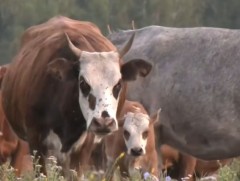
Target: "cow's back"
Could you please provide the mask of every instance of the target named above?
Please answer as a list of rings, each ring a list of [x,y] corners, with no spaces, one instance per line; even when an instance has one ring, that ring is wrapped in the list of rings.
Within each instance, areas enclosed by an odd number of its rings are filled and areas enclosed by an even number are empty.
[[[137,30],[124,31],[110,35],[109,37],[116,46],[120,48],[131,34],[135,31],[135,39],[132,47],[124,59],[141,58],[149,59],[153,64],[153,70],[147,78],[129,85],[128,98],[141,102],[148,111],[152,112],[161,106],[161,134],[159,131],[159,137],[163,142],[202,159],[221,159],[236,156],[240,154],[240,148],[237,146],[240,142],[239,132],[240,130],[240,93],[239,95],[240,87],[240,63],[239,59],[240,55],[240,30],[235,30],[212,28],[170,28],[154,26],[150,26]]]

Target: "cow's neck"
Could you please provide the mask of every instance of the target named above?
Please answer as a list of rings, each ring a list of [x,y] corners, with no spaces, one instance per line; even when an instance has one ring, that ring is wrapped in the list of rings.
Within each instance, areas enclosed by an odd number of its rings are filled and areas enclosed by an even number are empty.
[[[98,136],[94,135],[94,144],[97,144],[101,142],[103,138],[102,136]]]

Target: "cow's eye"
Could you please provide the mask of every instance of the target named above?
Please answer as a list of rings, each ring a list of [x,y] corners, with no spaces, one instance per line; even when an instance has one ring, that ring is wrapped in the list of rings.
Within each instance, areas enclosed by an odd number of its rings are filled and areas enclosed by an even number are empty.
[[[124,130],[124,136],[126,140],[128,140],[130,136],[130,133],[126,130]]]
[[[113,96],[117,99],[120,91],[122,87],[122,83],[121,80],[114,86],[113,91]]]
[[[148,130],[147,130],[143,132],[142,135],[143,139],[146,139],[148,136]]]
[[[90,85],[87,83],[85,79],[81,76],[79,82],[80,88],[84,96],[86,97],[89,93],[91,89]]]

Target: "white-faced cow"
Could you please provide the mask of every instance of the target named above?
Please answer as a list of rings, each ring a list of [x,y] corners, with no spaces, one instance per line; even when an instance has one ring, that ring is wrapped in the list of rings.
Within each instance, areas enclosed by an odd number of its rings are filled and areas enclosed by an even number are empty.
[[[159,176],[158,167],[158,159],[157,152],[155,146],[155,142],[154,125],[159,119],[159,111],[149,118],[149,116],[143,106],[137,102],[128,101],[126,100],[120,116],[121,117],[119,121],[120,126],[118,131],[104,138],[105,148],[106,158],[107,156],[108,167],[110,167],[121,153],[125,153],[124,157],[119,161],[120,171],[123,176],[132,176],[140,171],[144,173],[147,172],[152,173],[156,178]]]
[[[115,47],[103,36],[98,28],[92,23],[74,20],[64,17],[55,17],[44,23],[31,27],[24,32],[22,39],[20,49],[10,66],[2,83],[3,106],[7,117],[12,127],[19,137],[28,141],[32,151],[37,150],[42,159],[40,163],[44,164],[44,157],[48,149],[44,141],[51,131],[57,135],[61,142],[61,152],[69,152],[74,144],[80,139],[80,146],[83,144],[86,136],[86,131],[90,131],[96,136],[100,138],[118,129],[116,117],[122,106],[125,99],[124,95],[126,90],[126,81],[135,80],[138,74],[143,77],[147,75],[151,69],[151,64],[143,60],[136,59],[126,64],[122,64],[121,58],[130,47],[134,37],[131,38],[122,51],[117,52]]]
[[[143,104],[146,109],[151,112],[159,107],[162,107],[161,120],[158,135],[161,142],[176,148],[181,151],[195,156],[202,159],[208,160],[223,159],[240,155],[240,113],[240,31],[227,29],[198,27],[200,28],[172,28],[157,26],[151,26],[140,29],[123,31],[114,33],[109,35],[109,39],[120,49],[128,38],[135,32],[135,39],[130,51],[126,55],[123,59],[128,60],[134,58],[146,58],[153,63],[153,69],[147,79],[139,81],[130,85],[128,92],[128,98],[138,101]]]

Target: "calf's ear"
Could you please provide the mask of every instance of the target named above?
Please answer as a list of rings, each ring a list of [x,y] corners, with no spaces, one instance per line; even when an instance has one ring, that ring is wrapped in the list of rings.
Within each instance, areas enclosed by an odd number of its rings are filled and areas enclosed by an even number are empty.
[[[143,77],[147,76],[150,72],[152,68],[152,64],[151,63],[141,59],[134,59],[125,63],[121,66],[121,70],[122,78],[124,81],[132,81],[136,80],[137,76],[139,75],[139,76]]]
[[[160,118],[159,120],[160,116],[161,108],[160,108],[155,112],[157,113],[154,113],[151,117],[151,123],[156,124],[154,125],[158,125],[160,122]]]
[[[64,58],[56,58],[48,64],[47,69],[47,73],[53,77],[54,78],[61,81],[66,81],[74,77],[77,73],[76,69],[77,69],[75,64],[71,62]]]

